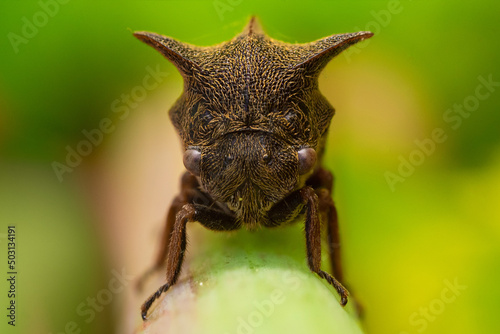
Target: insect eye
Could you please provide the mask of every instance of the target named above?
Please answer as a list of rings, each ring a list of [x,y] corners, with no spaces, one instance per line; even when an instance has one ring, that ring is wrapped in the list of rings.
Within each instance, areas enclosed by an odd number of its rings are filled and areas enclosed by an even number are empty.
[[[317,155],[315,150],[312,148],[303,148],[298,151],[298,171],[300,175],[306,174],[308,172],[313,168],[315,164],[317,159]]]
[[[199,176],[200,174],[201,156],[201,152],[197,150],[193,149],[189,149],[184,152],[183,159],[183,161],[185,168],[195,176]]]

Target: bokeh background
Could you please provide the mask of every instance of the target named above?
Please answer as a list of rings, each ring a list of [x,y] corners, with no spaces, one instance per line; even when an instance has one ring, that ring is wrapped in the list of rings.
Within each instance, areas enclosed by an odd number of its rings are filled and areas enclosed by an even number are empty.
[[[182,168],[180,146],[166,112],[182,90],[182,79],[172,65],[130,35],[133,30],[156,31],[197,45],[211,45],[230,39],[242,29],[252,14],[258,15],[266,32],[275,39],[303,43],[336,33],[372,30],[376,36],[332,60],[320,78],[320,88],[337,110],[331,128],[325,165],[336,173],[335,197],[340,215],[346,278],[366,308],[365,327],[367,333],[499,333],[497,314],[500,307],[500,123],[499,2],[490,0],[475,2],[425,1],[252,1],[248,0],[190,1],[0,1],[0,238],[2,278],[6,271],[6,226],[16,225],[18,254],[18,322],[15,328],[8,327],[3,314],[0,328],[19,333],[62,333],[80,329],[83,334],[121,332],[126,297],[121,288],[151,263],[167,206],[177,190]],[[89,154],[73,159],[74,169],[55,172],[78,147]],[[84,147],[85,135],[103,126],[107,131],[89,147]],[[118,271],[126,277],[112,294],[105,292]],[[2,309],[7,306],[5,278],[0,279]],[[96,296],[109,302],[89,311]],[[146,89],[140,89],[151,72],[157,74]],[[441,133],[440,142],[430,141],[435,130]],[[425,143],[425,153],[416,142]]]

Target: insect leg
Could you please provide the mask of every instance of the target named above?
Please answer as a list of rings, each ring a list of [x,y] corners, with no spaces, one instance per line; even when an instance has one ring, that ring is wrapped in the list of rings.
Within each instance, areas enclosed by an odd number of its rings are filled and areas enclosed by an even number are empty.
[[[327,232],[328,248],[333,274],[339,281],[343,282],[343,275],[341,259],[339,234],[338,217],[336,208],[329,191],[325,189],[320,189],[316,191],[318,196],[320,211],[325,213],[325,216],[327,224]]]
[[[332,173],[325,169],[319,168],[311,177],[307,182],[307,184],[314,188],[318,196],[319,202],[319,209],[324,215],[327,225],[327,234],[328,248],[331,265],[334,276],[341,282],[343,282],[343,274],[341,258],[340,240],[339,235],[338,217],[336,208],[332,198],[333,178]]]
[[[157,299],[172,286],[176,283],[180,273],[186,246],[186,227],[187,223],[197,221],[206,227],[215,230],[231,230],[239,228],[235,221],[234,217],[220,211],[212,209],[204,205],[188,203],[182,206],[181,210],[177,213],[170,237],[166,261],[167,267],[166,283],[162,286],[145,301],[141,308],[141,315],[143,320],[146,320],[148,311],[155,300]]]
[[[195,210],[194,206],[191,204],[185,204],[177,214],[170,238],[167,260],[167,274],[166,283],[159,288],[156,292],[151,295],[141,307],[141,315],[143,320],[146,320],[147,313],[152,304],[161,294],[169,289],[176,281],[179,275],[186,246],[186,223],[194,220]]]
[[[306,186],[299,191],[307,207],[305,225],[307,254],[308,264],[311,270],[323,278],[337,290],[341,298],[340,304],[344,306],[347,302],[348,292],[337,279],[321,269],[321,224],[318,212],[318,197],[312,188]]]
[[[197,191],[198,183],[195,177],[187,172],[181,177],[181,187],[180,194],[175,197],[171,205],[167,214],[165,227],[162,235],[160,248],[156,259],[152,267],[145,272],[136,283],[136,289],[141,291],[144,284],[151,275],[162,268],[167,257],[169,244],[171,235],[174,225],[176,215],[184,205],[192,201],[193,196]]]

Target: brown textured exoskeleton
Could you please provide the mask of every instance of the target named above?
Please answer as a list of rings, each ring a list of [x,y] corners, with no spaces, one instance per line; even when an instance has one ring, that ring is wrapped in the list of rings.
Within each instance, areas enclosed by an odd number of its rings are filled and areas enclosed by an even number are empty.
[[[159,269],[166,264],[166,282],[142,305],[142,319],[146,319],[148,310],[157,298],[175,284],[180,272],[186,245],[186,226],[188,222],[198,222],[211,230],[222,231],[236,230],[243,226],[252,230],[257,226],[272,227],[288,223],[304,213],[308,268],[333,285],[339,294],[342,306],[347,303],[348,291],[343,287],[336,208],[331,196],[333,179],[332,174],[320,165],[327,136],[327,132],[334,110],[318,89],[318,76],[329,60],[351,45],[372,36],[370,32],[338,34],[305,44],[289,44],[271,39],[261,29],[256,19],[252,18],[243,32],[232,40],[213,47],[199,47],[180,42],[168,37],[148,32],[135,32],[135,36],[156,49],[177,67],[184,79],[184,91],[170,111],[170,117],[182,140],[184,151],[184,164],[188,172],[182,177],[181,192],[173,201],[167,216],[161,251],[151,271]],[[333,276],[321,269],[321,228],[320,213],[325,218]]]

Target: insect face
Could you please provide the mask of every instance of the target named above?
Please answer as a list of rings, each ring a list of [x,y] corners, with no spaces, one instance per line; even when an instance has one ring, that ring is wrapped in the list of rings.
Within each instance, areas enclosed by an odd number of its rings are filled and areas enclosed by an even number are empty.
[[[275,138],[273,134],[261,131],[246,130],[228,134],[212,145],[201,148],[201,169],[200,179],[205,190],[217,201],[226,203],[230,209],[240,216],[245,224],[255,225],[274,203],[278,202],[298,186],[298,152],[282,140]]]

